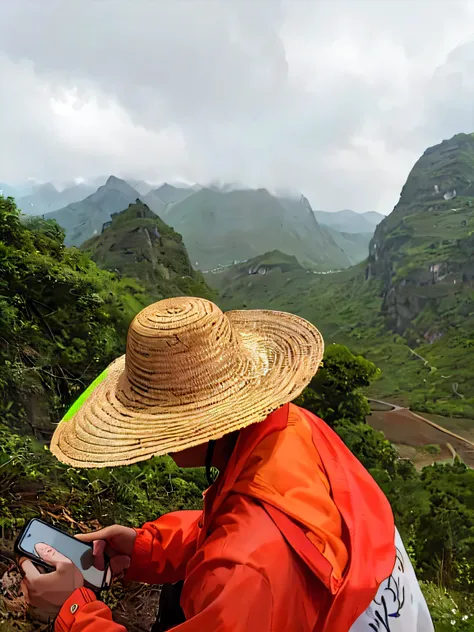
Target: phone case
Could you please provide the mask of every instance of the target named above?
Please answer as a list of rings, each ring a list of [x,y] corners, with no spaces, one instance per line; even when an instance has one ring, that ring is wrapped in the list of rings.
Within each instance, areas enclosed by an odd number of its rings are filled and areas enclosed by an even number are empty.
[[[20,544],[23,536],[28,529],[31,523],[35,521],[39,522],[71,538],[74,537],[51,524],[38,518],[33,518],[22,528],[14,544],[14,552],[20,557],[26,557],[49,572],[54,571],[54,568],[39,558],[26,551],[21,548]],[[84,579],[84,585],[97,593],[110,587],[110,583],[107,583],[107,571],[109,568],[109,558],[104,554],[105,562],[104,580],[101,587],[99,588],[90,584]]]

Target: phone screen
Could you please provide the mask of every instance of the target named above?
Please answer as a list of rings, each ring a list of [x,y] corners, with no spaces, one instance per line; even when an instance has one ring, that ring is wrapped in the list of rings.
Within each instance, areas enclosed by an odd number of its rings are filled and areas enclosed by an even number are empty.
[[[93,554],[92,547],[82,542],[67,534],[57,530],[38,520],[32,520],[28,526],[20,541],[19,545],[22,550],[31,554],[39,559],[41,559],[35,549],[36,544],[43,543],[48,545],[60,552],[74,563],[82,573],[86,581],[91,585],[100,589],[103,584],[105,570],[96,569],[93,565]]]

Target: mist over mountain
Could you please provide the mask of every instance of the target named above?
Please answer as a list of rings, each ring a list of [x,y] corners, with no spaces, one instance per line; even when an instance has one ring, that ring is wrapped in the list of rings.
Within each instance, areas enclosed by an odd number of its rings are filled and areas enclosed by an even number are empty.
[[[226,183],[215,179],[209,186],[177,182],[155,185],[142,179],[122,178],[113,175],[96,177],[72,183],[30,183],[30,194],[16,198],[19,209],[29,216],[45,215],[49,219],[55,219],[66,232],[66,244],[78,246],[102,230],[102,226],[110,220],[113,213],[119,212],[138,199],[148,206],[154,213],[170,222],[183,235],[195,266],[206,269],[248,259],[273,249],[282,249],[308,265],[326,269],[347,267],[364,259],[368,254],[368,243],[378,222],[382,216],[373,212],[362,213],[346,210],[333,213],[313,210],[308,198],[285,187],[277,190],[251,189],[235,182]],[[15,197],[19,194],[16,187],[4,183],[3,188]]]

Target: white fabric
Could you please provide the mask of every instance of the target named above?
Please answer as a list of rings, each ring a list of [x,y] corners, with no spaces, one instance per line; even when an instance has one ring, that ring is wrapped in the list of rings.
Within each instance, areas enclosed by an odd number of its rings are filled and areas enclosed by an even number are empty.
[[[392,574],[380,585],[376,596],[368,608],[356,621],[351,627],[349,632],[434,632],[434,628],[425,599],[422,593],[412,565],[397,529],[395,535],[395,543],[397,556]]]

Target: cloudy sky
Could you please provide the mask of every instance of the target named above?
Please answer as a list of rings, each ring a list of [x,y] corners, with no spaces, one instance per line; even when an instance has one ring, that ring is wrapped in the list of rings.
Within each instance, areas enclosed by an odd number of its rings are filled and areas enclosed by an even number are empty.
[[[391,211],[412,165],[425,148],[459,132],[474,132],[474,2],[470,0],[72,0],[0,0],[0,181],[12,184],[30,178],[57,182],[111,173],[153,181],[178,180],[204,183],[215,180],[305,192],[315,208]]]

